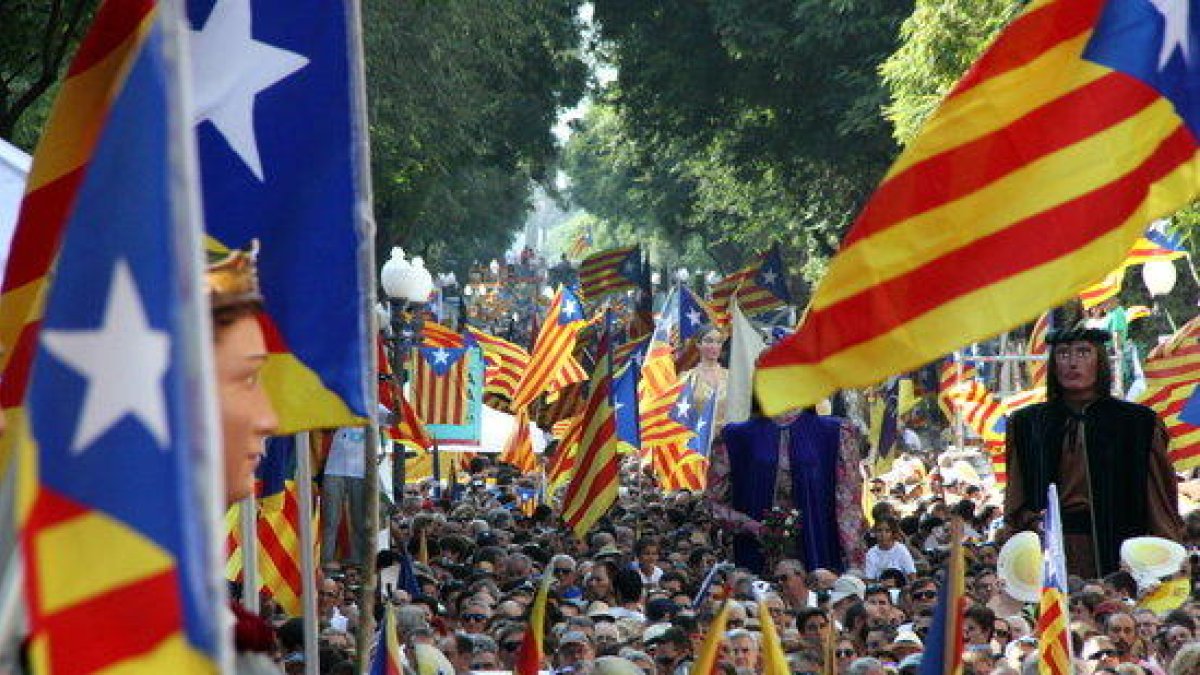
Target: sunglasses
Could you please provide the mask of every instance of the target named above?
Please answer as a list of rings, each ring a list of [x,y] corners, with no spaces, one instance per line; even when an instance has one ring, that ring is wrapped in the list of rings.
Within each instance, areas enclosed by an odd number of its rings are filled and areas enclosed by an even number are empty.
[[[571,574],[575,570],[568,568],[554,568],[553,573],[557,576],[563,576]]]
[[[503,642],[501,645],[502,649],[507,652],[515,652],[519,650],[522,645],[522,642],[516,641],[514,642]]]
[[[928,590],[924,591],[920,591],[913,593],[912,597],[916,600],[926,600],[935,599],[937,596],[937,591],[933,590]]]
[[[475,613],[470,614],[465,614],[461,616],[462,621],[475,622],[480,622],[485,621],[489,618],[487,615]]]
[[[1008,631],[996,630],[995,634],[998,638],[1002,638],[1006,639],[1011,637],[1011,633]]]
[[[1090,660],[1101,660],[1101,659],[1119,656],[1120,653],[1116,650],[1105,649],[1095,652],[1087,658]]]
[[[844,658],[851,657],[855,655],[855,651],[851,649],[840,649],[835,651],[835,656],[839,658]]]

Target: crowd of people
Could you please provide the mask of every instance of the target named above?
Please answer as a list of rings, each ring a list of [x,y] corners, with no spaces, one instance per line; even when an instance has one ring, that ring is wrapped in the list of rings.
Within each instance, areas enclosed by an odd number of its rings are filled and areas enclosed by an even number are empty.
[[[905,457],[909,472],[870,481],[873,527],[861,533],[866,551],[862,564],[845,570],[809,569],[796,558],[780,558],[758,573],[731,565],[727,532],[716,524],[704,495],[660,493],[651,474],[627,465],[618,504],[584,542],[567,534],[547,505],[525,514],[519,507],[516,472],[481,459],[473,464],[473,481],[458,492],[437,497],[430,483],[408,486],[405,500],[390,518],[391,549],[380,553],[382,602],[395,607],[400,640],[414,657],[435,647],[455,673],[513,669],[541,574],[553,574],[548,612],[545,667],[557,672],[638,672],[667,675],[689,673],[721,602],[731,603],[717,667],[725,673],[762,673],[763,610],[770,613],[793,673],[915,673],[920,665],[943,581],[950,517],[957,515],[965,521],[968,604],[963,625],[966,673],[1025,672],[1037,662],[1036,607],[1011,597],[997,569],[1002,516],[999,492],[990,486],[922,469],[921,458]],[[1164,614],[1137,606],[1144,592],[1126,571],[1096,579],[1070,578],[1070,629],[1081,672],[1200,673],[1200,643],[1195,642],[1200,602],[1191,599]],[[321,672],[351,672],[359,569],[334,563],[320,583]],[[289,672],[302,672],[300,619],[290,619],[279,628],[280,658]],[[387,569],[406,554],[412,562],[416,588],[388,581]],[[1187,517],[1187,545],[1200,544],[1200,512]]]

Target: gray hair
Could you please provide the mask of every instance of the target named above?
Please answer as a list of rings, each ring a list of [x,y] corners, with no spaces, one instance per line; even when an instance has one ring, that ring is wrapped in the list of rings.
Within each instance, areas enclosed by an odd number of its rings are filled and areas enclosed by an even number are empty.
[[[879,660],[872,657],[863,657],[855,660],[849,664],[846,671],[846,675],[870,675],[873,673],[879,673],[884,671],[884,664]]]
[[[743,628],[737,628],[727,632],[725,636],[727,640],[732,640],[744,638],[750,638],[757,646],[759,643],[759,634]]]

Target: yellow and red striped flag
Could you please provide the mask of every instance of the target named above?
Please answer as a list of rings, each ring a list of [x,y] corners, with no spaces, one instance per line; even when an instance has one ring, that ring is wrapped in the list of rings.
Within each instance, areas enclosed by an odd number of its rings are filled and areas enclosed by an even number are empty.
[[[576,423],[569,428],[548,463],[547,470],[547,482],[550,492],[554,492],[573,478],[583,427],[581,418],[576,418]]]
[[[509,464],[517,468],[523,473],[531,473],[537,471],[538,463],[533,448],[528,409],[522,408],[517,411],[514,421],[515,425],[514,430],[505,445],[499,457],[500,462]]]
[[[1140,402],[1155,410],[1166,426],[1171,439],[1168,455],[1176,471],[1187,471],[1200,465],[1200,417],[1194,403],[1197,385],[1200,381],[1200,317],[1196,317],[1183,326],[1167,341],[1151,350],[1143,365],[1147,388]]]
[[[707,458],[681,444],[674,443],[652,447],[649,451],[653,461],[653,467],[661,489],[667,492],[686,490],[696,493],[703,491],[706,487],[709,462]]]
[[[1186,257],[1187,253],[1180,238],[1166,231],[1166,221],[1156,221],[1146,231],[1143,237],[1139,238],[1126,257],[1123,266],[1128,267],[1155,261],[1171,261]]]
[[[546,394],[554,394],[561,391],[574,384],[587,380],[587,372],[577,359],[569,355],[564,361],[561,367],[548,384],[546,388]]]
[[[762,355],[756,381],[760,403],[768,416],[814,404],[839,389],[868,386],[917,367],[955,349],[1034,319],[1040,311],[1060,304],[1120,264],[1149,222],[1182,207],[1198,192],[1197,115],[1191,103],[1188,49],[1195,39],[1172,12],[1167,23],[1184,32],[1164,38],[1162,11],[1151,3],[1092,0],[1043,0],[1029,4],[960,80],[895,163],[853,225],[817,289],[798,331]]]
[[[1098,306],[1116,297],[1122,290],[1125,271],[1125,267],[1119,267],[1105,275],[1100,281],[1085,288],[1079,294],[1079,299],[1085,309],[1090,309]]]
[[[462,348],[466,345],[462,335],[448,327],[433,321],[426,321],[421,324],[421,340],[423,346],[428,347]]]
[[[553,299],[530,356],[529,364],[512,399],[512,406],[514,410],[528,405],[547,388],[574,351],[579,328],[585,323],[582,304],[570,289],[561,286]]]
[[[1039,675],[1070,675],[1072,658],[1071,639],[1067,601],[1068,592],[1065,563],[1066,557],[1064,548],[1057,490],[1056,485],[1052,483],[1048,489],[1048,499],[1044,522],[1043,579],[1036,630],[1040,656],[1038,669]]]
[[[514,660],[513,671],[516,675],[537,675],[540,671],[544,651],[546,611],[550,587],[554,578],[552,569],[547,568],[543,573],[539,587],[530,611],[528,625],[523,640]]]
[[[942,360],[939,366],[938,401],[945,416],[949,419],[954,418],[955,412],[952,401],[952,394],[960,383],[971,381],[977,378],[977,370],[973,364],[962,363],[952,358],[947,358]]]
[[[449,425],[462,425],[467,415],[467,374],[468,348],[422,347],[414,350],[413,383],[414,408],[417,414],[426,424]]]
[[[611,331],[607,327],[597,350],[597,366],[592,378],[592,388],[586,409],[581,419],[581,433],[573,474],[562,499],[562,518],[581,540],[588,531],[611,507],[616,500],[619,482],[619,458],[615,416],[612,401],[612,364]]]
[[[485,360],[485,394],[499,395],[511,401],[528,365],[530,356],[527,350],[515,344],[474,327],[470,327],[467,332],[481,347]]]
[[[644,451],[653,446],[675,444],[685,445],[695,433],[672,415],[684,388],[682,383],[677,381],[665,392],[656,398],[639,398],[640,441]]]
[[[746,316],[752,316],[783,307],[791,302],[791,296],[779,246],[775,245],[765,253],[760,254],[755,262],[724,278],[713,287],[711,307],[720,323],[729,323],[729,300],[736,295],[739,307]]]
[[[577,234],[566,253],[568,259],[580,259],[592,246],[592,239],[590,231],[585,229]]]
[[[581,293],[589,302],[593,302],[609,294],[637,289],[641,268],[641,260],[640,247],[635,245],[601,251],[589,256],[581,263],[579,274]]]

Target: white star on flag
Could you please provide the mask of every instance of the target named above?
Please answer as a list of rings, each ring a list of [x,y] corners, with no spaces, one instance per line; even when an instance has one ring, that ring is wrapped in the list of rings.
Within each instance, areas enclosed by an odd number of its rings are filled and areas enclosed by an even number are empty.
[[[1190,13],[1190,0],[1149,0],[1164,19],[1164,37],[1160,50],[1158,67],[1160,71],[1164,69],[1177,48],[1181,53],[1185,64],[1190,62],[1190,37],[1189,33]]]
[[[687,313],[686,316],[690,325],[695,326],[699,326],[701,322],[701,314],[697,309],[693,309]]]
[[[194,101],[193,119],[196,125],[209,120],[260,182],[265,180],[254,127],[254,109],[258,95],[307,65],[310,61],[305,57],[253,39],[251,27],[252,14],[249,0],[218,0],[203,28],[191,31],[191,61]]]
[[[439,348],[433,352],[434,361],[436,365],[441,365],[447,363],[449,359],[449,353],[443,348]]]
[[[774,285],[777,277],[777,273],[772,270],[765,270],[762,275],[764,284],[769,286]]]
[[[87,379],[84,403],[71,447],[72,454],[80,454],[128,414],[138,420],[161,447],[166,448],[169,440],[165,395],[161,384],[170,364],[170,335],[151,327],[145,314],[134,278],[126,262],[118,261],[115,266],[102,324],[93,330],[45,330],[42,339],[49,353]]]
[[[563,314],[569,318],[576,315],[578,308],[574,301],[569,299],[563,302],[562,309]]]
[[[696,432],[701,432],[707,425],[707,421],[702,418],[697,421],[696,428]]]
[[[690,410],[691,406],[687,401],[682,399],[677,402],[676,407],[676,413],[678,417],[682,418],[686,418]]]

